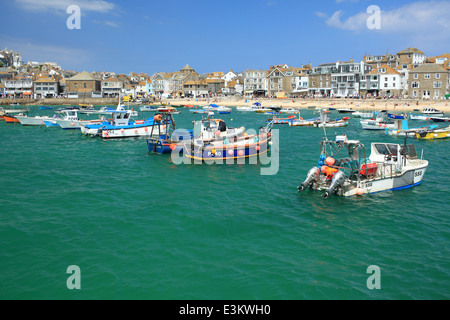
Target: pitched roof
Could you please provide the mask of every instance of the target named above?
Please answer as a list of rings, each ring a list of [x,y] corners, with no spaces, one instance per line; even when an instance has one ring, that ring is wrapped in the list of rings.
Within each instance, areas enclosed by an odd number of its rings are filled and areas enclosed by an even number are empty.
[[[444,72],[448,71],[444,69],[444,68],[437,64],[433,63],[425,63],[411,70],[411,73],[417,72],[422,73],[420,72],[427,73],[432,73]]]
[[[423,54],[425,53],[420,50],[416,48],[410,48],[412,47],[408,48],[397,53],[399,54],[403,54],[416,53]]]
[[[370,75],[381,74],[390,74],[403,75],[389,66],[385,64],[383,65],[380,66],[380,67],[373,70],[369,73]],[[381,69],[385,69],[385,72],[381,72]]]
[[[98,79],[94,78],[91,74],[85,71],[82,72],[74,76],[67,80],[85,81],[98,81]]]

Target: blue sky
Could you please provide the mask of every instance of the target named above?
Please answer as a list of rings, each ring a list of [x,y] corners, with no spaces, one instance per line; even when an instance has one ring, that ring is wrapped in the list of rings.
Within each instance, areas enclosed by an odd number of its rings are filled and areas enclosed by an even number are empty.
[[[321,1],[279,0],[191,0],[187,1],[171,0],[158,1],[86,0],[2,0],[0,16],[0,48],[6,47],[21,52],[24,61],[56,61],[65,69],[80,71],[111,71],[119,73],[144,72],[151,75],[156,72],[174,72],[189,64],[199,73],[219,71],[255,69],[268,69],[271,65],[284,63],[297,67],[310,62],[315,66],[321,63],[347,60],[351,58],[360,61],[365,53],[374,55],[397,52],[409,47],[417,47],[430,56],[450,52],[450,1],[325,0]],[[65,24],[70,15],[65,11],[70,4],[79,5],[81,12],[81,30],[69,30]],[[367,8],[373,4],[380,8],[380,29],[372,30],[367,28]]]

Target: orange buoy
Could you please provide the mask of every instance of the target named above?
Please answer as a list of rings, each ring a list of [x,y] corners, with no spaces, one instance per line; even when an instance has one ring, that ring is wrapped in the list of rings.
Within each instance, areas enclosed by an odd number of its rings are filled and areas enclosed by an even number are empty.
[[[170,144],[170,148],[172,151],[175,150],[177,145],[173,143],[174,144]]]
[[[364,194],[364,190],[361,188],[357,188],[356,191],[356,195],[361,196]]]
[[[333,166],[335,163],[335,159],[331,157],[327,157],[325,163],[329,166]]]
[[[244,156],[245,152],[244,154],[244,150],[239,150],[238,153],[239,156]]]

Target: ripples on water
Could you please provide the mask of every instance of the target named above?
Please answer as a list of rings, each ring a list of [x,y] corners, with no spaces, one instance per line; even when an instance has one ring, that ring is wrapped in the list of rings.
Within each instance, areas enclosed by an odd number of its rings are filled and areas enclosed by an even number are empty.
[[[309,191],[299,194],[296,188],[317,160],[323,129],[278,127],[280,133],[280,169],[274,176],[260,176],[261,165],[174,165],[168,156],[147,154],[145,139],[105,140],[82,137],[81,133],[0,123],[1,213],[0,221],[2,270],[0,274],[1,298],[66,299],[396,299],[449,299],[449,240],[448,195],[449,177],[446,169],[449,158],[448,141],[415,142],[425,148],[425,156],[431,162],[422,184],[416,188],[347,199],[336,197],[324,200],[319,192]],[[350,128],[329,130],[326,134],[343,133],[361,140],[368,146],[374,141],[402,141],[377,133],[361,131],[354,120]],[[229,125],[258,128],[264,124],[266,116],[254,114],[223,115]],[[74,292],[66,288],[66,267],[73,264],[80,266],[82,274],[82,291]],[[366,286],[368,265],[379,265],[382,273],[382,290],[370,291]],[[176,118],[178,127],[190,128],[192,119],[202,117],[184,112]]]

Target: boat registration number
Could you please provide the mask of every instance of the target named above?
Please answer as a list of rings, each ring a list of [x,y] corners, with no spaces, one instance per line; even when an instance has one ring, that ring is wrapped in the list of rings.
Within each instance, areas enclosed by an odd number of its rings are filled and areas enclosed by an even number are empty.
[[[419,177],[422,176],[423,172],[421,171],[416,171],[415,173],[415,177]]]
[[[221,152],[216,152],[214,153],[210,151],[208,152],[208,156],[213,156],[211,157],[218,156],[220,157],[222,154]]]

